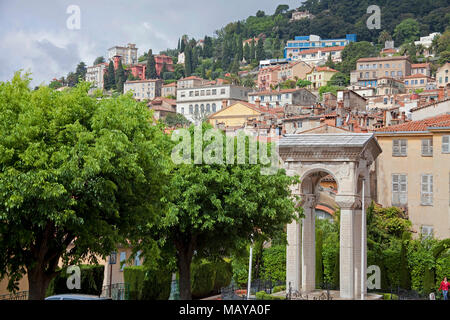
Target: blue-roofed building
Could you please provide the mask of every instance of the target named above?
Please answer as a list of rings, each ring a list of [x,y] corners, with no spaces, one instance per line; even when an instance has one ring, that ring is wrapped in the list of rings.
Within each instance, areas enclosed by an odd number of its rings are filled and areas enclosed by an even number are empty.
[[[292,40],[287,41],[286,46],[284,50],[284,58],[292,60],[292,57],[297,56],[301,51],[311,49],[323,48],[328,47],[345,46],[352,42],[356,42],[357,37],[356,34],[347,34],[345,38],[335,39],[321,39],[321,37],[316,35],[302,36],[297,36]]]

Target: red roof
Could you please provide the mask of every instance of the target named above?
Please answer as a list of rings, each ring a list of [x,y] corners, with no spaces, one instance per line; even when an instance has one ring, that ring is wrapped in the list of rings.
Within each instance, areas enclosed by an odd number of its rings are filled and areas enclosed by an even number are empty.
[[[182,80],[203,80],[203,79],[196,76],[190,76],[185,78],[179,79]]]
[[[423,74],[412,74],[414,75],[405,76],[404,79],[419,78],[424,78],[433,79]]]
[[[338,71],[331,68],[327,66],[323,67],[316,67],[315,70],[317,72],[329,71],[330,72],[338,72]]]
[[[420,63],[416,64],[411,64],[411,68],[425,68],[430,66],[430,63]]]
[[[396,125],[385,127],[375,130],[377,132],[414,132],[427,131],[431,127],[450,127],[450,114],[444,114],[446,115],[441,115],[429,118],[422,120],[412,121]]]
[[[275,95],[285,93],[289,93],[303,90],[307,90],[303,88],[296,88],[294,89],[285,89],[281,90],[267,91],[254,92],[247,94],[250,95]]]

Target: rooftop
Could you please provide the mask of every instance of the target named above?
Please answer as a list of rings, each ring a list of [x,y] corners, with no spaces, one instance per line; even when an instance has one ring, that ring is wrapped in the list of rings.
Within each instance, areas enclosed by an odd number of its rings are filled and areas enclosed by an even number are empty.
[[[425,132],[434,127],[436,128],[445,127],[450,127],[450,114],[444,114],[446,115],[441,115],[421,120],[412,121],[400,124],[382,128],[375,130],[376,133],[380,132],[381,133],[388,133],[411,132]]]
[[[279,147],[302,146],[306,146],[304,147],[312,146],[316,147],[320,146],[327,147],[339,148],[344,146],[347,147],[363,147],[375,136],[371,133],[367,134],[363,133],[334,133],[332,134],[288,134],[283,136],[279,143]]]

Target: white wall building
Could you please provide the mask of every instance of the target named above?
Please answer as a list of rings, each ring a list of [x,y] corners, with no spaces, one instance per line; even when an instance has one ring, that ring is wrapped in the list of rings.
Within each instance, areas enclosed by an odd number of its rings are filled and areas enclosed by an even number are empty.
[[[137,53],[138,49],[137,49],[135,44],[128,43],[126,47],[116,46],[113,47],[108,49],[108,60],[112,60],[114,56],[121,56],[122,65],[123,64],[128,64],[126,65],[136,64],[138,61]]]
[[[105,88],[104,87],[104,77],[103,77],[105,69],[109,67],[107,63],[101,63],[96,65],[87,67],[87,69],[85,79],[88,83],[89,82],[93,83],[93,87],[101,89]]]
[[[427,36],[423,37],[422,38],[421,36],[419,41],[415,41],[414,43],[416,46],[421,45],[423,45],[426,49],[429,49],[431,47],[432,43],[433,40],[435,36],[439,36],[442,34],[438,32],[434,32],[436,33],[432,33]],[[427,53],[426,51],[425,56],[431,56],[432,54],[427,50]]]
[[[199,122],[208,115],[218,111],[222,109],[223,105],[230,105],[237,101],[247,101],[247,97],[250,89],[248,88],[227,84],[222,85],[208,86],[197,86],[190,88],[177,88],[177,113],[181,113],[189,120],[195,123]]]
[[[124,93],[127,93],[129,91],[133,91],[133,97],[137,100],[152,100],[157,97],[161,96],[161,90],[163,81],[159,79],[149,79],[147,80],[126,81],[124,84]]]

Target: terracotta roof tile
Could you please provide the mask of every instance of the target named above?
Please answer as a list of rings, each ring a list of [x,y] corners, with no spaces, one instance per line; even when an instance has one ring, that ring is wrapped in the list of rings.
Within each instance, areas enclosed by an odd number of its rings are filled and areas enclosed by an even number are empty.
[[[450,126],[450,114],[444,114],[446,115],[441,115],[429,118],[422,120],[412,121],[396,125],[385,127],[375,130],[375,132],[406,132],[411,131],[409,132],[427,131],[429,127],[435,127]]]

